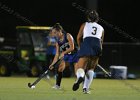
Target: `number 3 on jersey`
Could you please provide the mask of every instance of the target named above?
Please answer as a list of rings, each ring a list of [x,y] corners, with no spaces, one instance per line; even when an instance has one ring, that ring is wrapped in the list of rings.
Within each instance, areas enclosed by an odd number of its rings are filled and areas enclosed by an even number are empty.
[[[92,26],[93,30],[92,34],[95,35],[96,35],[97,29],[96,27],[93,27]]]

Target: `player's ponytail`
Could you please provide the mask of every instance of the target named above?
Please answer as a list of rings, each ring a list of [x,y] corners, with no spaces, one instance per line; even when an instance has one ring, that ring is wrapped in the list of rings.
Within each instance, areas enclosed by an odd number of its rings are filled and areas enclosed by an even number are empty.
[[[61,31],[59,30],[63,31],[63,27],[59,24],[61,23],[56,23],[53,27],[53,29],[56,29],[57,31]]]
[[[87,18],[88,22],[98,22],[99,20],[99,16],[97,12],[95,11],[97,10],[92,10],[87,13]]]

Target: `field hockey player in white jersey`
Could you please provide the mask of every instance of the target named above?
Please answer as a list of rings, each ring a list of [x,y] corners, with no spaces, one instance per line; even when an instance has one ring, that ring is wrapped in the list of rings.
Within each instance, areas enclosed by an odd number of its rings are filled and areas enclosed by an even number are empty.
[[[79,59],[79,60],[75,69],[76,72],[75,73],[77,77],[77,79],[73,86],[73,91],[76,91],[79,87],[82,82],[83,82],[83,93],[87,94],[90,93],[89,89],[93,79],[94,71],[94,70],[97,65],[102,52],[102,46],[104,35],[104,30],[102,26],[97,23],[99,19],[98,13],[94,10],[90,11],[89,11],[87,15],[87,22],[83,23],[80,28],[79,32],[77,36],[77,41],[79,49],[78,55]]]

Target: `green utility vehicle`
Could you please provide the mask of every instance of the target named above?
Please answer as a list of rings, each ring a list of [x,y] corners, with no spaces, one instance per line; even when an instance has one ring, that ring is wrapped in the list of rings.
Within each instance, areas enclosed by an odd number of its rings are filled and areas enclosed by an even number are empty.
[[[13,74],[11,73],[25,73],[29,76],[35,77],[40,75],[45,69],[46,65],[45,66],[46,56],[46,48],[45,37],[48,35],[51,28],[52,27],[34,26],[17,26],[16,28],[17,32],[16,34],[16,38],[10,38],[0,37],[0,76],[9,76]]]

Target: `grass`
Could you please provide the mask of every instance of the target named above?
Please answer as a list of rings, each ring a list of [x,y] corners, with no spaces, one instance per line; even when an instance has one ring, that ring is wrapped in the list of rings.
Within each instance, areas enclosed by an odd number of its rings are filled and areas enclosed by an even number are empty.
[[[82,91],[82,87],[77,91],[76,92],[72,91],[72,86],[75,79],[73,78],[64,78],[62,81],[62,89],[60,90],[55,90],[51,88],[55,81],[53,78],[48,81],[49,80],[45,81],[44,79],[40,81],[39,85],[38,83],[35,89],[30,89],[27,87],[27,83],[29,82],[33,82],[36,78],[21,77],[0,77],[0,100],[125,100],[140,100],[140,81],[139,79],[135,80],[120,80],[102,79],[94,79],[94,81],[91,86],[91,94],[83,94]]]

